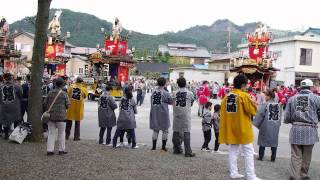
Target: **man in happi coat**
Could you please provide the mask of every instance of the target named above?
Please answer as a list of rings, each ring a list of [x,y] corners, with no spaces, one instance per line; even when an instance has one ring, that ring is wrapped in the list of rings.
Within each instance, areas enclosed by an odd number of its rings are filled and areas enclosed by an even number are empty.
[[[162,133],[162,150],[167,151],[166,146],[167,141],[168,137],[168,130],[170,126],[169,109],[167,105],[172,104],[173,100],[169,92],[164,89],[164,87],[166,84],[166,79],[162,77],[157,80],[157,85],[158,85],[157,89],[154,90],[151,96],[151,100],[150,123],[150,127],[153,131],[152,139],[153,143],[152,150],[156,150],[156,146],[159,132],[161,129]]]
[[[196,153],[192,153],[190,142],[191,119],[191,106],[193,105],[194,99],[194,94],[188,90],[187,90],[186,86],[186,82],[185,78],[179,78],[177,81],[179,88],[175,94],[173,98],[174,102],[173,103],[173,136],[172,140],[173,144],[174,154],[181,154],[182,152],[181,144],[184,142],[185,153],[185,157],[194,157]]]
[[[244,176],[239,173],[237,164],[237,160],[239,153],[239,149],[242,148],[244,154],[246,171],[246,175],[248,180],[256,180],[260,179],[256,177],[254,165],[254,151],[253,144],[254,138],[251,117],[256,115],[257,108],[255,104],[251,99],[249,95],[245,92],[247,83],[247,79],[245,75],[241,74],[234,78],[233,82],[234,88],[231,92],[224,97],[221,104],[221,111],[220,113],[221,117],[220,121],[219,138],[219,143],[229,145],[229,160],[230,176],[232,179],[243,178]]]
[[[83,79],[80,77],[78,77],[75,84],[71,85],[68,89],[68,93],[69,99],[71,103],[70,107],[68,108],[67,115],[66,134],[66,139],[69,139],[71,129],[72,125],[72,121],[75,121],[75,123],[74,140],[76,141],[80,140],[80,123],[84,116],[84,101],[85,99],[88,95],[87,89],[83,86]]]
[[[311,88],[313,87],[313,83],[310,79],[306,79],[301,82],[301,91],[297,94],[289,99],[285,112],[284,123],[288,123],[292,124],[289,136],[289,141],[291,145],[291,152],[290,177],[291,180],[309,179],[308,174],[309,169],[312,156],[312,151],[315,143],[319,141],[318,131],[317,131],[320,114],[320,97],[311,92]]]
[[[21,120],[21,106],[22,94],[22,90],[21,86],[14,83],[13,80],[13,76],[9,73],[7,73],[3,75],[4,82],[1,84],[0,89],[0,122],[4,127],[4,139],[8,139],[9,137],[9,132],[11,128],[12,123],[14,123],[14,127],[16,127]]]

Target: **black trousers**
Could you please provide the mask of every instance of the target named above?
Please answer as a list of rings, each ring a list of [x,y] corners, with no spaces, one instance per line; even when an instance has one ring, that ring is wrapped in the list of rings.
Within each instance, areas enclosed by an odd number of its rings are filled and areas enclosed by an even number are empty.
[[[273,162],[276,158],[277,151],[277,147],[271,147],[271,159]],[[259,146],[259,158],[262,159],[263,159],[265,152],[265,147],[261,146]]]
[[[173,147],[174,153],[181,153],[182,151],[182,146],[181,148],[182,142],[184,142],[185,154],[191,154],[192,152],[190,144],[191,139],[190,138],[190,132],[173,132],[172,143],[173,141]]]
[[[120,140],[120,143],[123,143],[124,141],[124,136],[126,132],[126,137],[129,144],[132,142],[132,139],[131,139],[129,130],[122,130],[120,133],[120,138],[119,136]]]
[[[211,130],[211,129],[207,131],[203,131],[204,141],[203,146],[202,144],[202,148],[209,148],[209,144],[211,140],[211,134],[212,136]]]
[[[80,138],[80,121],[75,121],[74,137],[75,140],[79,140]],[[69,139],[70,134],[72,125],[72,121],[71,120],[67,120],[66,123],[66,139]]]
[[[120,137],[120,143],[121,141],[121,136],[122,138],[122,143],[123,141],[123,137],[125,132],[127,132],[128,143],[132,143],[132,145],[133,149],[136,145],[136,142],[135,129],[122,130],[118,129],[117,129],[114,135],[113,140],[113,147],[116,147],[117,143],[118,137]]]
[[[24,118],[24,114],[27,113],[28,109],[28,101],[22,101],[21,104],[21,121],[24,121],[23,116]]]
[[[11,124],[7,126],[3,125],[3,131],[5,139],[8,139],[9,138],[9,134],[11,129],[11,125],[13,125]],[[14,124],[14,128],[15,128],[22,122],[19,121],[17,121],[13,123]]]
[[[219,145],[220,145],[218,141],[219,137],[219,133],[215,133],[215,140],[214,151],[218,151],[219,147]]]
[[[213,99],[217,99],[217,94],[213,94]]]
[[[106,127],[108,128],[104,127],[100,127],[99,139],[99,143],[102,144],[103,142],[103,137],[106,129],[107,129],[106,142],[106,144],[110,144],[111,140],[111,135],[112,127]]]

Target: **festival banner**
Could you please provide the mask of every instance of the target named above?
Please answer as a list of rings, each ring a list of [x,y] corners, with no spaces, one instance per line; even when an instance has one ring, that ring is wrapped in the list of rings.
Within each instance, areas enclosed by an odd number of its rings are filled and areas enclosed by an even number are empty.
[[[50,59],[56,59],[57,56],[61,56],[64,52],[64,44],[60,43],[58,44],[54,44],[48,45],[50,44],[46,43],[45,54],[45,58]]]
[[[120,41],[119,44],[119,50],[121,55],[124,56],[126,55],[127,47],[127,42],[125,41]]]
[[[118,73],[118,78],[120,81],[124,81],[124,82],[128,81],[129,75],[129,68],[124,66],[119,66]]]
[[[62,76],[66,74],[66,64],[57,64],[56,67],[56,74],[60,76]]]
[[[60,43],[56,44],[56,53],[60,54],[60,55],[64,53],[64,44]]]
[[[119,56],[117,55],[125,56],[126,54],[127,46],[127,42],[125,41],[119,41],[118,43],[114,41],[108,40],[106,40],[105,43],[105,49],[108,51],[110,51],[110,55],[113,56]]]
[[[48,45],[50,44],[46,43],[45,54],[45,58],[50,59],[55,59],[56,57],[56,48],[54,44]]]
[[[6,73],[10,73],[16,75],[17,71],[17,63],[13,61],[8,60],[4,60],[4,72]]]

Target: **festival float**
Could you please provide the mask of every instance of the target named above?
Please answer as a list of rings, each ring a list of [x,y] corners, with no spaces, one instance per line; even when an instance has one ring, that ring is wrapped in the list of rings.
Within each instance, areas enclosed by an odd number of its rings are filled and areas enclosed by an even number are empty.
[[[244,53],[240,52],[238,57],[231,59],[230,63],[230,71],[233,72],[241,73],[246,75],[249,81],[248,85],[255,88],[259,88],[265,90],[270,84],[271,78],[276,75],[274,74],[279,70],[273,67],[273,63],[274,59],[272,54],[269,50],[269,44],[272,38],[272,34],[267,31],[267,26],[260,23],[254,33],[250,33],[246,34],[246,38],[248,42],[248,55],[244,55]]]
[[[67,32],[66,36],[61,36],[60,16],[61,16],[62,11],[60,10],[61,11],[56,11],[52,20],[49,24],[48,29],[50,33],[47,39],[45,50],[45,70],[44,75],[47,76],[62,76],[66,74],[66,64],[69,60],[71,58],[71,54],[70,53],[66,53],[66,38],[70,38],[70,34],[71,33]]]
[[[104,43],[104,48],[98,49],[98,51],[94,53],[89,55],[89,60],[91,64],[88,76],[94,78],[95,84],[100,80],[105,82],[107,81],[112,87],[111,96],[118,98],[122,98],[122,90],[121,86],[129,80],[129,71],[134,67],[134,63],[132,52],[128,48],[128,34],[125,36],[121,35],[122,27],[118,18],[116,18],[112,28],[112,35],[106,33]],[[101,31],[104,31],[103,27]],[[94,93],[97,94],[97,92]]]
[[[13,74],[15,77],[17,74],[17,59],[21,57],[21,52],[16,50],[13,36],[10,35],[9,29],[9,25],[4,17],[2,17],[0,23],[0,75],[7,72]]]

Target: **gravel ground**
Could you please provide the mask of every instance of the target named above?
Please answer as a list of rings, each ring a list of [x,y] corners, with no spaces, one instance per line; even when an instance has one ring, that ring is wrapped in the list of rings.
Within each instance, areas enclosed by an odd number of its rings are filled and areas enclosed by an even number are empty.
[[[167,179],[215,179],[217,180],[228,179],[227,155],[221,155],[198,151],[195,151],[198,157],[192,158],[186,158],[182,155],[172,155],[171,150],[167,153],[159,150],[154,152],[150,151],[150,147],[142,146],[138,149],[114,149],[101,145],[97,145],[95,141],[87,140],[82,140],[77,142],[71,141],[67,141],[66,146],[69,154],[61,156],[57,155],[46,157],[46,143],[30,143],[26,142],[20,145],[8,142],[0,139],[0,180],[7,180],[11,179],[16,180],[22,179],[25,180],[51,179],[55,180],[66,179],[105,179],[160,179],[158,180]],[[289,164],[289,160],[284,158],[278,158],[276,162],[272,163],[268,161],[256,162],[256,172],[259,178],[272,180],[279,179],[288,179],[288,174],[287,169]],[[310,173],[312,179],[320,180],[320,171],[319,173],[320,162],[312,162]],[[243,161],[240,157],[239,167],[241,173],[244,173]]]

